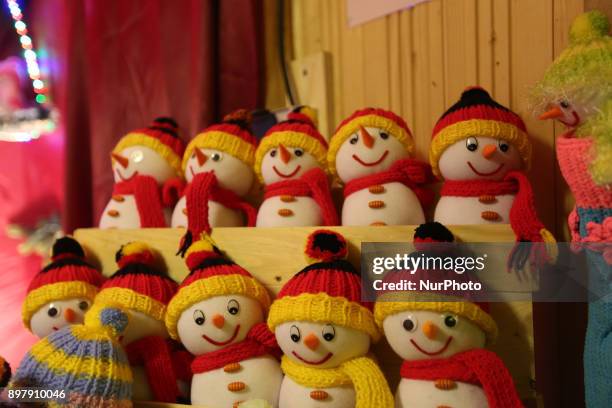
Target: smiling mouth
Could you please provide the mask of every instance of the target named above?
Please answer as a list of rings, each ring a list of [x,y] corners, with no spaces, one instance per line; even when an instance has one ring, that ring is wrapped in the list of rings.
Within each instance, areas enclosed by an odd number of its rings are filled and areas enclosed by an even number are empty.
[[[433,356],[438,355],[444,352],[448,347],[453,338],[451,335],[447,340],[443,347],[438,350],[434,352],[429,352],[423,349],[412,339],[410,339],[410,341],[416,349],[420,351],[420,352],[429,356]]]
[[[237,337],[240,327],[240,325],[237,325],[235,330],[232,336],[227,340],[222,342],[216,341],[205,335],[202,335],[203,338],[210,343],[217,346],[224,346],[230,343]]]
[[[381,163],[388,156],[389,152],[387,149],[381,156],[379,159],[373,162],[365,162],[361,159],[355,154],[352,155],[352,158],[359,163],[364,166],[369,167],[377,165]]]
[[[59,329],[57,327],[53,326],[52,328],[54,331],[58,331]]]
[[[115,170],[117,174],[122,181],[129,181],[134,178],[134,177],[138,175],[138,171],[135,171],[131,176],[127,178],[123,176],[119,170],[120,169],[117,169]]]
[[[501,170],[504,165],[502,162],[494,171],[490,172],[483,173],[476,170],[474,166],[468,161],[467,163],[468,165],[474,173],[480,176],[490,176],[495,174]]]
[[[301,165],[298,165],[295,169],[294,171],[289,174],[286,174],[279,171],[276,167],[277,166],[273,166],[273,169],[277,175],[283,178],[290,178],[296,175],[301,168]]]
[[[324,363],[328,361],[333,355],[333,353],[329,352],[324,358],[318,361],[311,361],[307,360],[300,356],[297,352],[293,351],[292,350],[292,354],[300,360],[308,364],[313,365],[319,365]]]
[[[574,127],[578,125],[580,121],[580,119],[575,111],[572,111],[573,119],[574,117],[574,121],[573,123],[569,123],[562,120],[558,120],[566,126],[569,127]]]

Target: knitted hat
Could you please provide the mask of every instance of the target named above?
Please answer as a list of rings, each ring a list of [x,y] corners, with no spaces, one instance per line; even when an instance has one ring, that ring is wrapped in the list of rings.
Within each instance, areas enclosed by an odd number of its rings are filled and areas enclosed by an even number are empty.
[[[85,256],[83,249],[77,241],[69,237],[64,237],[57,240],[53,245],[51,262],[45,267],[33,278],[28,287],[26,296],[22,308],[22,320],[25,327],[30,331],[30,322],[32,315],[43,306],[54,301],[77,298],[83,298],[92,302],[104,280],[101,273],[84,260]]]
[[[185,171],[188,160],[194,152],[194,148],[205,149],[216,149],[227,153],[239,159],[249,166],[253,166],[255,151],[257,147],[257,140],[253,134],[251,128],[251,115],[247,110],[241,109],[224,116],[222,123],[212,125],[205,129],[194,137],[187,146],[182,161],[182,167]]]
[[[426,310],[444,313],[453,313],[468,319],[482,329],[485,333],[489,342],[493,342],[497,336],[498,329],[496,323],[490,315],[488,303],[474,301],[474,295],[468,291],[443,290],[434,292],[404,291],[379,291],[377,301],[374,307],[374,315],[378,326],[382,329],[383,322],[386,317],[408,310]],[[421,224],[415,231],[414,238],[415,247],[425,253],[443,256],[452,256],[454,238],[451,232],[441,224],[436,222]],[[471,281],[478,281],[477,277],[467,271],[462,274],[458,274],[453,271],[441,270],[426,270],[421,269],[414,271],[402,270],[389,272],[383,279],[383,283],[415,282],[417,288],[420,281],[441,282],[450,279],[460,283]]]
[[[265,287],[246,270],[223,256],[208,236],[204,235],[202,239],[193,243],[186,251],[186,263],[190,273],[181,284],[176,295],[172,299],[168,306],[166,317],[166,325],[171,338],[178,339],[177,322],[183,312],[194,304],[215,296],[232,295],[243,295],[258,301],[263,309],[267,311],[271,302],[270,297]]]
[[[0,355],[0,390],[8,385],[9,382],[11,377],[11,368],[7,361],[2,357]]]
[[[502,139],[513,145],[518,151],[526,168],[530,166],[532,146],[528,138],[525,124],[519,116],[507,108],[501,105],[491,98],[487,91],[480,87],[470,87],[463,91],[460,100],[448,109],[437,122],[433,130],[429,154],[430,164],[435,175],[440,176],[438,165],[440,157],[446,148],[459,141],[472,136],[481,136]]]
[[[255,154],[255,162],[254,169],[260,181],[263,182],[263,177],[261,172],[261,168],[264,156],[271,149],[276,148],[280,145],[302,148],[313,156],[321,166],[322,168],[326,169],[326,157],[328,145],[326,140],[317,129],[316,121],[316,114],[314,110],[307,106],[301,106],[296,108],[288,115],[288,119],[273,126],[269,129],[261,140]]]
[[[121,247],[115,256],[119,269],[108,279],[95,299],[95,304],[110,305],[116,305],[128,309],[135,310],[160,321],[164,320],[167,304],[176,292],[178,284],[155,267],[155,257],[152,249],[143,242],[131,242]]]
[[[17,387],[39,387],[44,389],[65,390],[66,394],[64,402],[57,400],[57,405],[78,406],[131,407],[132,387],[133,378],[129,363],[124,351],[117,341],[117,337],[124,331],[128,323],[128,316],[118,308],[100,308],[90,310],[86,315],[85,324],[67,326],[37,342],[25,355],[13,377],[13,384]]]
[[[315,231],[308,236],[305,252],[307,258],[313,263],[292,277],[281,289],[271,307],[267,325],[273,330],[280,324],[289,321],[308,321],[324,323],[331,323],[352,328],[369,334],[373,341],[378,341],[380,334],[373,317],[370,305],[361,301],[361,278],[359,272],[345,259],[348,253],[347,243],[343,236],[333,231],[320,229]]]
[[[161,155],[176,172],[177,174],[181,174],[181,159],[183,155],[184,148],[184,144],[179,135],[179,129],[178,125],[172,118],[164,117],[160,117],[155,119],[149,127],[135,130],[127,134],[121,138],[113,150],[113,154],[120,154],[122,150],[131,146],[142,145],[151,148]]]
[[[329,149],[327,155],[327,160],[330,171],[332,175],[337,176],[335,161],[338,151],[343,143],[352,135],[363,127],[374,127],[384,130],[402,143],[410,155],[414,154],[415,144],[410,129],[404,120],[393,112],[377,108],[367,108],[357,111],[340,123],[330,141]]]

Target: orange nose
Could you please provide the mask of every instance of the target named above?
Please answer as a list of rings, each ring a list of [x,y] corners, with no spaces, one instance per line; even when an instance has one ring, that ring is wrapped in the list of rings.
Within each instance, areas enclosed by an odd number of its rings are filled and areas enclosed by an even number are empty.
[[[554,106],[554,107],[543,113],[537,118],[541,120],[554,119],[561,117],[564,115],[562,111],[558,106]]]
[[[74,323],[76,318],[76,314],[71,308],[67,308],[64,312],[64,317],[66,321],[70,323]]]
[[[207,155],[200,149],[196,147],[194,151],[199,165],[200,167],[204,165],[208,159]]]
[[[436,336],[438,332],[438,328],[435,324],[430,321],[426,321],[423,326],[422,330],[426,337],[427,337],[432,340],[435,339]]]
[[[312,333],[310,333],[305,337],[304,342],[304,343],[310,350],[315,351],[318,347],[320,343],[320,342],[316,335]]]
[[[370,135],[368,131],[362,126],[360,126],[359,129],[360,135],[362,139],[363,143],[366,147],[371,149],[374,145],[374,139],[372,135]]]
[[[214,326],[220,329],[223,328],[225,321],[225,320],[223,316],[219,314],[215,314],[212,319]]]
[[[484,147],[482,151],[482,156],[487,159],[490,159],[496,151],[497,150],[497,146],[493,144],[489,144],[485,146]]]
[[[286,164],[291,160],[292,156],[291,152],[283,145],[281,144],[279,144],[279,148],[280,156],[281,160]]]
[[[111,153],[111,158],[121,165],[123,168],[127,168],[129,164],[129,159],[116,153]]]

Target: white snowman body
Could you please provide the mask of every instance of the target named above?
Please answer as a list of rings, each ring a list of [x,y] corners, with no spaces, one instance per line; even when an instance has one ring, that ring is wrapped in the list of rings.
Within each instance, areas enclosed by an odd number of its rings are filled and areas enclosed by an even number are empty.
[[[84,315],[92,303],[88,300],[83,298],[72,298],[54,301],[47,304],[38,309],[32,316],[30,320],[30,327],[33,334],[40,338],[45,337],[54,332],[68,325],[75,324],[82,324],[84,320]]]
[[[274,329],[277,341],[285,356],[293,362],[311,368],[325,369],[336,368],[346,361],[367,355],[370,345],[370,338],[366,333],[350,328],[336,325],[301,321],[299,322],[284,322]],[[321,388],[306,386],[298,383],[287,374],[282,382],[279,401],[279,408],[296,408],[333,407],[347,408],[354,407],[356,396],[354,387],[350,385],[345,385]],[[323,391],[327,396],[323,399],[313,399],[313,391]]]
[[[247,195],[251,189],[254,181],[254,174],[252,169],[238,158],[219,150],[194,147],[185,167],[185,178],[189,184],[197,173],[213,171],[220,187],[230,190],[240,197]],[[220,203],[210,200],[209,204],[209,224],[213,227],[236,227],[246,225],[245,218],[241,212],[227,207]],[[170,226],[175,227],[186,227],[188,223],[186,205],[186,198],[182,197],[177,203],[172,213]]]
[[[112,168],[115,183],[128,181],[137,175],[154,177],[160,189],[165,181],[175,176],[175,171],[162,156],[153,149],[146,146],[136,145],[125,148],[118,154],[113,153]],[[99,228],[105,229],[110,228],[130,229],[140,228],[141,224],[137,206],[135,196],[130,194],[113,195],[103,210],[99,224]],[[164,210],[164,217],[168,226],[171,218],[171,210]]]
[[[395,225],[418,224],[423,223],[425,219],[423,210],[417,196],[410,188],[399,182],[392,182],[374,186],[354,192],[345,198],[342,210],[342,225]],[[353,180],[387,171],[397,160],[408,158],[409,154],[400,141],[382,129],[373,127],[366,127],[356,132],[343,142],[337,152],[335,164],[338,176],[343,183],[347,183]]]
[[[486,339],[485,333],[477,326],[467,319],[451,313],[423,310],[412,310],[397,313],[386,317],[383,322],[383,328],[386,338],[394,352],[407,362],[426,359],[447,358],[464,351],[484,347]],[[471,384],[442,378],[436,381],[421,380],[402,378],[397,389],[395,399],[397,408],[447,406],[461,408],[484,408],[488,407],[486,395],[481,387]],[[438,384],[442,380],[452,381],[452,387],[445,387]]]
[[[500,139],[485,137],[473,136],[463,140],[459,141],[448,147],[440,156],[439,165],[440,174],[445,180],[462,181],[501,181],[509,171],[521,169],[523,164],[518,150],[510,144]],[[510,223],[509,215],[515,198],[515,194],[485,195],[477,197],[442,196],[436,206],[434,220],[447,225],[503,223]]]
[[[308,196],[285,196],[275,196],[265,199],[258,210],[256,226],[267,227],[298,226],[315,226],[324,224],[320,208],[316,201]],[[282,181],[299,179],[303,174],[312,169],[321,167],[313,155],[299,147],[281,145],[271,149],[264,155],[261,166],[261,173],[265,186]]]
[[[196,356],[220,350],[245,339],[249,331],[255,324],[263,322],[264,318],[263,310],[257,301],[249,297],[241,295],[225,295],[209,298],[194,304],[182,312],[177,323],[177,331],[180,340],[187,350]],[[212,408],[221,407],[230,407],[239,402],[252,399],[263,399],[275,407],[278,403],[278,396],[283,374],[278,361],[270,354],[246,359],[224,367],[200,373],[194,373],[191,388],[191,400],[194,405],[200,405]]]

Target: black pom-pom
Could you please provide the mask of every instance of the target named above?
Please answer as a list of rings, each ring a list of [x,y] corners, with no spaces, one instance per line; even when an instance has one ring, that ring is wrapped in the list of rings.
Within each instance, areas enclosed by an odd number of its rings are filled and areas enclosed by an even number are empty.
[[[438,222],[428,222],[418,226],[415,231],[414,236],[414,241],[425,240],[436,242],[454,242],[454,236],[451,231],[442,224]]]
[[[338,233],[330,230],[317,230],[310,234],[307,240],[305,252],[308,257],[313,261],[326,262],[346,258],[348,252],[347,243],[344,237]]]
[[[74,239],[70,237],[62,237],[55,241],[52,251],[52,259],[56,260],[59,258],[67,258],[71,257],[74,258],[83,259],[85,256],[83,249],[79,243]]]
[[[176,129],[180,128],[178,124],[173,118],[169,117],[156,117],[153,122],[156,124],[161,125],[165,125],[172,128]]]
[[[179,126],[175,120],[169,117],[157,117],[153,122],[149,129],[158,131],[163,132],[173,137],[178,138],[179,136]]]

